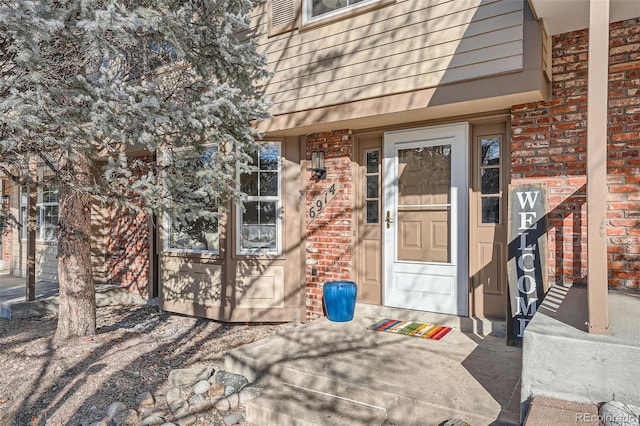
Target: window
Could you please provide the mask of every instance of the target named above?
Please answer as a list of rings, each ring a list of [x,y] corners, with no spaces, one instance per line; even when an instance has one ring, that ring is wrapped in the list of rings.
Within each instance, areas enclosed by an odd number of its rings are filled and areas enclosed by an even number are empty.
[[[480,167],[479,165],[480,177],[481,211],[482,223],[501,223],[500,212],[501,179],[500,170],[501,134],[493,136],[484,136],[479,138],[480,152]]]
[[[379,223],[380,187],[380,150],[371,150],[366,152],[365,188],[366,214],[366,223]]]
[[[379,2],[379,0],[303,0],[304,8],[304,22],[314,21],[317,18],[333,16],[337,15],[346,11],[352,9],[369,4]]]
[[[56,185],[50,185],[44,187],[39,191],[37,209],[37,234],[39,239],[45,241],[52,241],[56,240],[58,231],[58,201],[59,187]]]
[[[20,186],[19,211],[19,233],[20,239],[26,239],[27,235],[27,213],[29,197],[28,190],[27,186]]]
[[[36,205],[36,239],[44,241],[54,241],[57,239],[58,227],[58,201],[59,187],[56,185],[50,185],[38,189],[38,201]],[[20,229],[19,233],[20,239],[27,239],[28,219],[29,189],[25,186],[20,186],[19,213],[19,217]]]
[[[263,150],[254,154],[254,164],[257,168],[251,172],[240,174],[240,188],[247,195],[247,199],[238,207],[238,223],[240,227],[238,234],[238,250],[239,254],[259,253],[264,254],[276,254],[280,252],[281,228],[281,177],[280,144],[275,142],[266,144]]]
[[[219,254],[218,202],[209,198],[206,194],[197,196],[196,191],[199,186],[191,177],[197,173],[192,173],[188,176],[182,176],[179,182],[183,185],[179,190],[181,202],[188,206],[179,217],[171,217],[170,213],[165,216],[165,229],[169,230],[165,236],[165,248],[170,251]],[[180,165],[189,164],[188,170],[201,169],[212,164],[215,148],[210,147],[205,150],[204,154],[197,156],[191,155],[189,151],[185,150],[174,152],[173,159],[176,164]]]

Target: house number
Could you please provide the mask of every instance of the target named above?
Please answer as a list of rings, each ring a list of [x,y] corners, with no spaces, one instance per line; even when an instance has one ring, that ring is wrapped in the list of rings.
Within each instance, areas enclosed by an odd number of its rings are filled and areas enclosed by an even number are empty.
[[[336,185],[337,184],[333,183],[328,190],[321,194],[312,201],[312,205],[309,210],[309,222],[313,221],[328,204],[330,203],[337,193]]]

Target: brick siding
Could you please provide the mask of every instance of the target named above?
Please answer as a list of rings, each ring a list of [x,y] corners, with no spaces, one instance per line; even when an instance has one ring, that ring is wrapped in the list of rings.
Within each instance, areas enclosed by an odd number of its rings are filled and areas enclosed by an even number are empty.
[[[327,179],[317,180],[313,171],[308,171],[306,179],[306,199],[307,209],[306,218],[306,320],[310,321],[324,316],[322,297],[322,287],[325,282],[336,280],[351,280],[353,263],[352,246],[353,212],[352,207],[351,154],[354,147],[350,130],[338,130],[331,132],[325,132],[307,135],[306,158],[309,163],[312,151],[323,150],[326,154]],[[320,212],[316,213],[317,207],[315,203],[335,182],[337,194]],[[314,207],[315,218],[310,222],[310,211]],[[311,273],[315,268],[316,274]]]
[[[13,232],[14,228],[18,234],[19,233],[19,229],[15,220],[19,219],[17,216],[14,221],[8,217],[5,223],[0,238],[2,238],[2,252],[1,254],[4,266],[4,269],[9,269],[11,261]],[[11,199],[15,197],[13,193],[13,183],[6,178],[3,182],[3,196],[9,196],[10,199],[13,204],[16,205],[15,201]],[[11,206],[7,206],[7,213],[11,211]],[[20,215],[19,214],[19,210],[15,211]],[[3,210],[4,206],[2,206]]]
[[[587,72],[588,30],[582,30],[554,36],[552,43],[553,66],[552,101],[512,106],[511,174],[512,182],[544,182],[548,185],[549,207],[548,262],[550,283],[565,284],[586,282],[587,272],[586,221],[586,153]],[[636,287],[640,286],[640,119],[640,18],[610,24],[609,92],[608,188],[607,199],[607,232],[609,285]]]
[[[115,284],[127,288],[130,293],[136,293],[144,296],[148,296],[150,258],[149,245],[149,232],[148,215],[141,213],[131,213],[122,209],[110,208],[109,210],[107,251],[106,255],[107,265],[107,281],[111,284]]]

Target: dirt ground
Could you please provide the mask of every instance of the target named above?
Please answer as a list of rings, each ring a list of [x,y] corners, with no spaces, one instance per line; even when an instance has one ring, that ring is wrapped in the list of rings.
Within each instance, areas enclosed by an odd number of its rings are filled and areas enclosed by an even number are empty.
[[[212,365],[222,367],[224,354],[231,349],[271,335],[281,329],[284,325],[270,324],[255,325],[229,324],[166,313],[153,306],[111,306],[97,309],[97,332],[95,336],[75,339],[63,347],[55,348],[52,341],[56,326],[56,316],[30,319],[12,320],[0,319],[0,425],[88,425],[105,417],[106,408],[113,402],[118,401],[133,407],[137,395],[149,391],[155,395],[165,395],[168,387],[167,378],[171,370],[199,365]]]

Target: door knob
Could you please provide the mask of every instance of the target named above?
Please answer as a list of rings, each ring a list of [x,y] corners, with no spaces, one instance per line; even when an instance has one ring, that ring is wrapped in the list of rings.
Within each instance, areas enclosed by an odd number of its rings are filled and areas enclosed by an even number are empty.
[[[391,216],[391,214],[390,210],[387,210],[386,215],[385,221],[386,223],[387,229],[389,229],[393,220]]]

